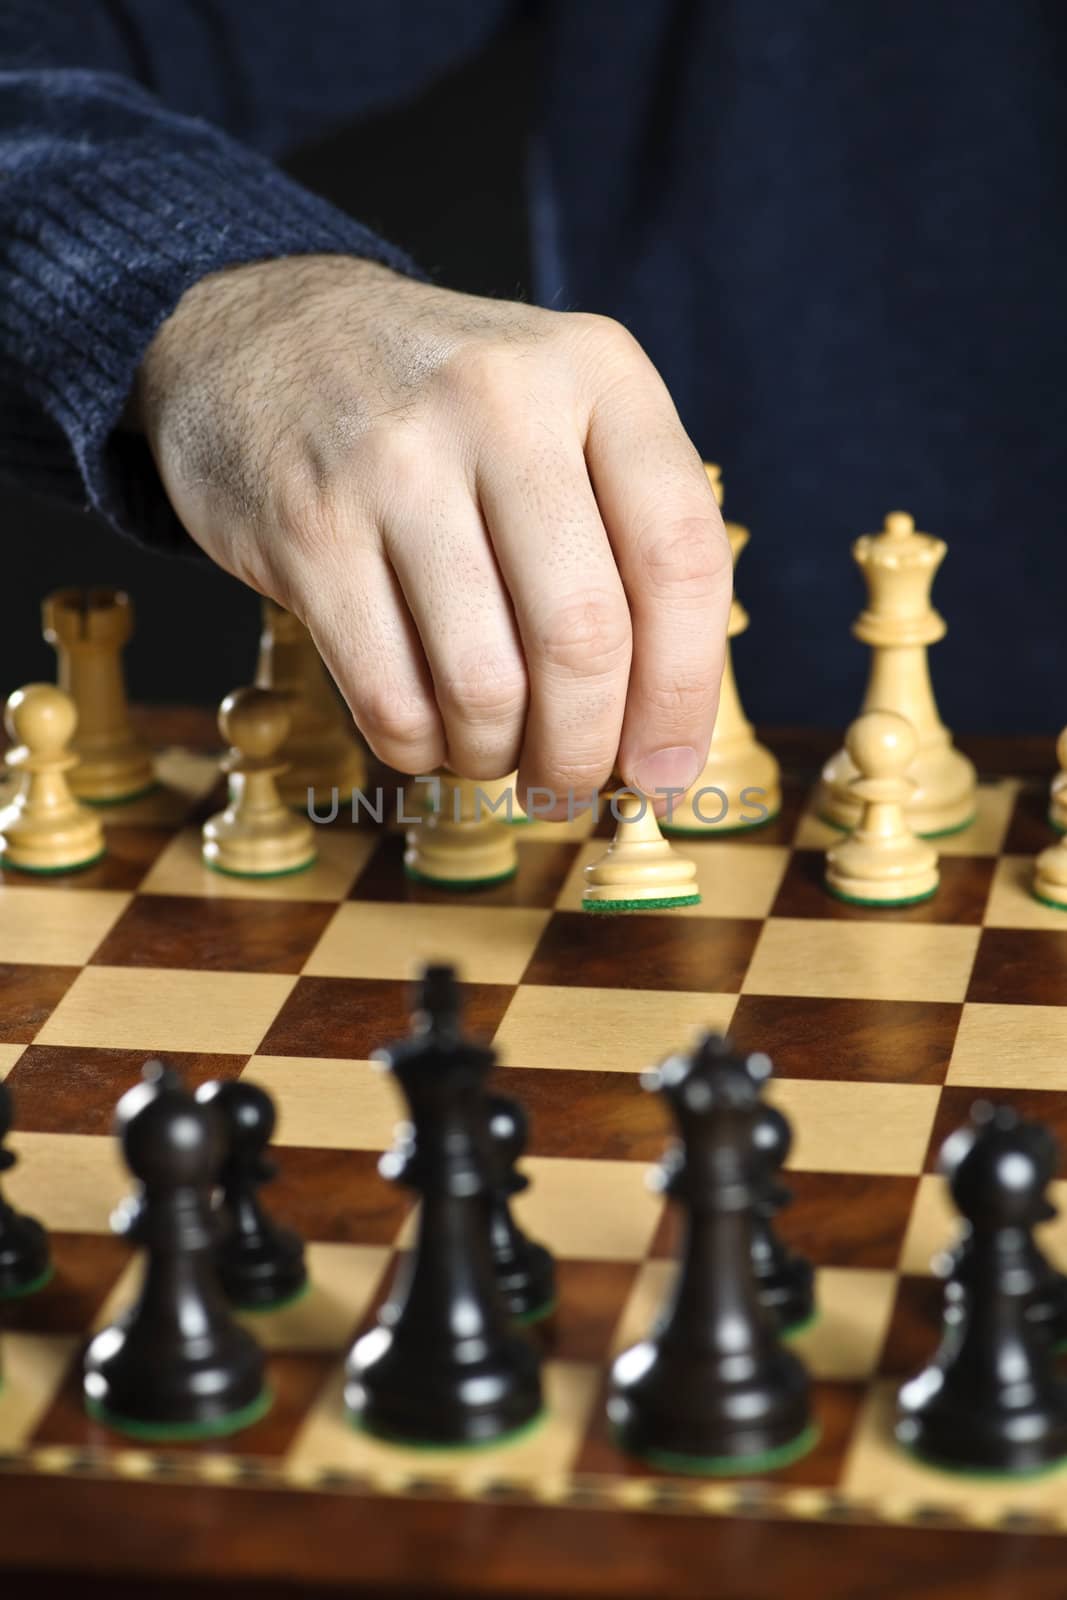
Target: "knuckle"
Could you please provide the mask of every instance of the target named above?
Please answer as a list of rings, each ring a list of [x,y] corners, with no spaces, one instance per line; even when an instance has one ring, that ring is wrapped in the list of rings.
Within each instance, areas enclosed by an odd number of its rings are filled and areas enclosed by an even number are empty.
[[[710,671],[705,676],[675,674],[671,679],[650,684],[644,693],[650,708],[660,715],[687,723],[697,720],[710,713],[714,706],[719,687],[717,678]]]
[[[546,763],[547,770],[543,775],[542,782],[552,791],[565,796],[569,792],[581,795],[592,793],[601,787],[609,776],[612,768],[612,760],[609,755],[599,758],[568,757],[564,759],[549,759]]]
[[[455,671],[442,675],[437,689],[443,711],[467,722],[497,724],[509,723],[522,715],[525,709],[527,690],[525,676],[506,663],[484,657],[462,663]]]
[[[377,751],[380,747],[392,750],[429,748],[437,742],[439,732],[437,720],[431,708],[425,703],[400,701],[395,695],[382,692],[362,696],[354,711],[355,719],[364,735]]]
[[[548,667],[569,675],[596,676],[614,671],[628,665],[631,649],[631,633],[629,617],[623,602],[606,595],[591,592],[567,600],[557,607],[551,619],[541,632],[541,657]]]
[[[427,469],[427,446],[414,427],[394,424],[386,426],[378,426],[366,434],[357,447],[352,465],[353,476],[358,480],[372,484],[380,495],[406,503],[414,501],[426,479]]]
[[[630,331],[620,322],[612,317],[596,313],[577,312],[569,314],[572,329],[600,351],[623,358],[633,359],[643,354],[640,344]]]
[[[732,559],[728,544],[711,519],[705,516],[688,516],[653,526],[638,542],[637,551],[642,590],[653,597],[666,596],[697,600],[710,599],[732,581]]]

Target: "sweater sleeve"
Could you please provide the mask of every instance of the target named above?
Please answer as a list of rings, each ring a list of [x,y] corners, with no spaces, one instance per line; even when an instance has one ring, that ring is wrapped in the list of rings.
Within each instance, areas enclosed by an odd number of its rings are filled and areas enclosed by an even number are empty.
[[[156,330],[195,280],[228,266],[293,254],[344,253],[375,259],[402,271],[416,271],[404,255],[365,227],[286,177],[261,151],[317,130],[311,104],[319,100],[318,126],[343,121],[340,72],[316,87],[303,79],[273,118],[266,112],[272,81],[301,76],[286,55],[289,42],[283,26],[267,51],[261,34],[295,12],[290,0],[276,0],[271,8],[230,0],[80,0],[75,28],[70,0],[0,0],[0,472],[27,488],[101,511],[117,528],[156,545],[191,545],[166,498],[144,439],[119,427],[139,363]],[[419,87],[388,72],[392,40],[368,26],[362,45],[363,81],[347,107],[349,115]],[[416,79],[456,57],[455,29],[424,41]],[[318,38],[340,11],[336,0],[302,0],[305,31]],[[238,12],[249,40],[250,67],[227,71]],[[178,44],[177,56],[135,20],[149,16]],[[459,8],[483,26],[492,7],[467,0]],[[365,18],[387,14],[370,0],[354,9]]]

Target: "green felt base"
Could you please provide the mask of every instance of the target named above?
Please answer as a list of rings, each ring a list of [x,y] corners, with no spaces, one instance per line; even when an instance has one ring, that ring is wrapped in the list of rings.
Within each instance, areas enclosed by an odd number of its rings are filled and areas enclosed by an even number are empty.
[[[410,881],[421,883],[434,888],[462,893],[474,891],[509,881],[517,875],[517,866],[504,873],[477,879],[451,880],[436,878],[405,865],[404,869],[405,875]]]
[[[701,838],[747,834],[768,826],[781,816],[780,808],[768,816],[752,822],[729,825],[710,824],[705,826],[686,826],[671,822],[660,822],[661,832],[670,836]]]
[[[107,850],[102,850],[92,856],[76,863],[60,867],[37,867],[13,862],[5,856],[0,856],[0,867],[28,875],[43,877],[54,877],[85,870],[104,859]]]
[[[1067,1455],[1048,1464],[1025,1471],[1012,1473],[990,1469],[950,1466],[897,1439],[898,1446],[908,1455],[925,1467],[950,1477],[981,1482],[1006,1484],[1033,1481],[1052,1477],[1067,1471]]]
[[[1035,889],[1031,889],[1032,897],[1039,902],[1054,909],[1067,912],[1067,901],[1063,902],[1054,900],[1052,898],[1039,894]]]
[[[820,1321],[820,1314],[817,1307],[810,1315],[793,1323],[784,1325],[780,1331],[782,1337],[788,1340],[794,1339],[802,1335],[815,1326]]]
[[[513,1319],[519,1326],[530,1326],[545,1320],[557,1310],[558,1300],[554,1298]]]
[[[974,824],[977,819],[976,811],[959,823],[943,829],[924,832],[916,831],[916,836],[925,839],[935,840],[950,837],[961,833]],[[853,831],[849,825],[841,823],[831,816],[819,814],[818,820],[840,832],[846,834]]]
[[[442,1455],[464,1455],[509,1446],[525,1439],[535,1433],[543,1424],[548,1410],[543,1409],[527,1422],[489,1439],[466,1441],[444,1444],[437,1441],[426,1441],[409,1438],[369,1425],[361,1415],[346,1407],[346,1413],[352,1426],[359,1431],[382,1442],[406,1449]]]
[[[810,1424],[798,1437],[779,1448],[748,1457],[711,1457],[693,1456],[667,1451],[652,1451],[642,1454],[639,1458],[660,1470],[676,1474],[719,1477],[762,1475],[782,1469],[807,1455],[816,1446],[821,1433],[817,1425]]]
[[[1050,827],[1061,837],[1067,830],[1062,826],[1054,815],[1050,812],[1047,819]]]
[[[130,803],[155,793],[161,786],[158,781],[154,780],[148,784],[142,787],[120,795],[103,798],[86,796],[78,796],[82,803],[98,809],[106,809]]]
[[[273,1402],[273,1394],[265,1387],[256,1400],[239,1410],[203,1423],[185,1423],[159,1424],[124,1417],[89,1399],[84,1400],[86,1412],[94,1420],[118,1432],[146,1443],[170,1443],[189,1442],[228,1436],[250,1426],[267,1414]]]
[[[219,875],[238,879],[265,880],[292,876],[305,871],[316,863],[318,853],[314,853],[304,861],[292,867],[266,873],[240,872],[220,865],[202,856],[202,864]]]
[[[875,910],[900,908],[923,903],[933,898],[937,891],[937,887],[921,895],[889,900],[869,900],[845,894],[835,889],[828,884],[824,884],[827,893],[841,902]]]
[[[307,1278],[300,1287],[291,1293],[274,1301],[264,1303],[248,1304],[232,1300],[229,1302],[233,1310],[244,1315],[255,1315],[272,1314],[301,1301],[310,1293],[311,1283]]]
[[[598,913],[616,913],[668,909],[675,909],[679,907],[699,905],[701,901],[700,894],[690,894],[685,896],[656,898],[641,900],[582,900],[583,910]]]
[[[54,1275],[54,1265],[50,1262],[46,1269],[34,1279],[23,1285],[5,1292],[0,1291],[0,1302],[24,1299],[37,1293],[49,1284]]]

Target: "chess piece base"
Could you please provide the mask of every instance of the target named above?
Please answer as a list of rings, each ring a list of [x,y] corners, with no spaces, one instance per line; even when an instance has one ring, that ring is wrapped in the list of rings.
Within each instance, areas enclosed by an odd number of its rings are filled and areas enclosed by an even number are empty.
[[[100,860],[105,853],[105,841],[99,817],[76,803],[46,822],[36,819],[28,826],[24,826],[17,802],[0,815],[0,857],[6,865],[26,872],[48,874],[81,870]]]
[[[452,1446],[483,1444],[500,1441],[529,1426],[542,1415],[543,1405],[536,1350],[524,1334],[515,1334],[503,1348],[495,1348],[491,1360],[436,1367],[430,1358],[417,1364],[397,1345],[392,1330],[381,1324],[357,1342],[348,1360],[344,1402],[353,1421],[379,1437],[415,1445]],[[472,1393],[487,1394],[487,1399],[471,1400]]]
[[[517,873],[518,859],[515,838],[511,832],[489,819],[473,822],[451,822],[433,818],[408,831],[404,860],[405,873],[412,879],[440,887],[474,889],[508,880]]]
[[[316,856],[309,822],[284,811],[281,817],[269,816],[252,828],[247,821],[237,824],[227,811],[207,821],[203,829],[202,857],[206,865],[225,874],[244,877],[280,876],[304,870],[314,864]]]
[[[0,1300],[26,1297],[44,1286],[53,1275],[47,1235],[42,1225],[33,1218],[21,1215],[5,1208],[3,1234],[0,1238]]]
[[[253,1402],[234,1411],[220,1414],[195,1422],[171,1423],[156,1423],[124,1415],[99,1402],[86,1399],[85,1409],[90,1418],[115,1431],[146,1443],[171,1443],[192,1442],[229,1436],[250,1427],[268,1413],[273,1402],[272,1393],[265,1387]]]
[[[663,834],[685,836],[725,835],[745,832],[768,824],[780,813],[782,800],[778,762],[770,752],[753,738],[722,747],[712,745],[706,765],[696,783],[672,808],[670,819],[660,822]]]
[[[308,791],[312,790],[312,803],[317,811],[332,805],[335,794],[339,805],[348,805],[354,793],[363,789],[366,783],[366,762],[360,748],[344,735],[339,733],[332,749],[317,748],[313,757],[305,757],[298,744],[292,740],[284,747],[285,758],[292,763],[291,769],[277,779],[278,792],[286,805],[301,812],[307,811]]]
[[[68,776],[69,787],[79,800],[96,805],[109,805],[127,802],[153,791],[157,787],[152,759],[148,751],[132,743],[128,749],[108,753],[97,758],[80,752],[75,741],[74,750],[79,756],[78,764]]]
[[[257,1311],[277,1309],[302,1297],[309,1287],[302,1243],[295,1234],[272,1225],[269,1235],[257,1249],[228,1248],[219,1252],[219,1274],[224,1292],[232,1305],[241,1310]]]
[[[1067,1462],[1067,1398],[1052,1418],[1036,1410],[1031,1414],[1015,1410],[991,1413],[935,1403],[912,1407],[905,1398],[911,1383],[901,1392],[901,1412],[894,1431],[898,1443],[925,1463],[970,1476],[981,1475],[1015,1477],[1044,1473]]]
[[[209,1353],[198,1358],[186,1356],[179,1350],[158,1348],[134,1321],[116,1323],[96,1336],[85,1353],[84,1390],[86,1409],[120,1431],[142,1439],[171,1440],[206,1438],[229,1434],[249,1425],[268,1411],[272,1399],[263,1379],[263,1356],[253,1338],[235,1323],[220,1343],[211,1340]]]

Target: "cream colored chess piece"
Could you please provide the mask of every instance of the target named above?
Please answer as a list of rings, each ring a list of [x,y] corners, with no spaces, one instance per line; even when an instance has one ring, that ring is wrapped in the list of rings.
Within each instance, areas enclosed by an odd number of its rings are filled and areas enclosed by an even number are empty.
[[[5,719],[7,730],[16,747],[8,752],[7,763],[16,777],[15,794],[0,813],[0,856],[5,864],[27,872],[56,873],[86,867],[101,857],[105,847],[100,817],[73,797],[68,778],[78,759],[70,748],[77,724],[77,712],[72,697],[55,685],[38,683],[17,690],[8,700]]]
[[[155,780],[151,755],[130,728],[120,654],[132,633],[133,615],[129,597],[121,591],[104,588],[68,588],[48,595],[42,607],[43,636],[57,651],[58,685],[73,698],[77,715],[77,730],[71,747],[78,760],[69,777],[70,788],[77,797],[96,803],[111,803],[130,799],[153,787]]]
[[[885,907],[911,903],[931,897],[939,883],[937,852],[932,845],[916,836],[905,818],[913,784],[907,775],[919,748],[916,733],[906,719],[893,712],[874,710],[861,715],[849,728],[845,747],[857,774],[850,787],[860,814],[855,831],[827,852],[826,884],[841,899]]]
[[[290,728],[287,697],[270,690],[251,687],[234,691],[223,700],[219,713],[219,729],[231,748],[221,764],[229,776],[229,805],[202,826],[203,860],[218,871],[240,876],[273,876],[298,871],[311,865],[316,857],[312,824],[286,807],[279,794],[277,780],[286,767],[279,754]]]
[[[740,703],[729,642],[747,629],[750,617],[734,595],[727,627],[727,643],[717,718],[705,766],[693,788],[675,804],[669,822],[664,824],[665,833],[725,833],[757,826],[776,816],[781,806],[779,766],[774,756],[758,741]],[[746,527],[728,521],[726,527],[735,566],[751,535]],[[720,469],[712,464],[704,465],[720,507],[724,501]]]
[[[1067,835],[1058,839],[1039,854],[1035,862],[1033,884],[1033,893],[1038,900],[1067,911]]]
[[[493,787],[441,771],[438,806],[408,831],[404,862],[408,875],[418,880],[459,889],[480,887],[511,878],[517,870],[518,860],[515,835],[480,799]]]
[[[976,773],[972,763],[952,746],[951,735],[940,721],[930,681],[926,649],[946,634],[946,624],[930,603],[931,585],[948,548],[943,540],[915,530],[912,516],[902,512],[888,514],[882,534],[861,536],[852,547],[868,586],[868,605],[852,627],[855,636],[872,646],[871,669],[862,711],[881,709],[897,712],[912,724],[918,739],[917,755],[908,773],[915,786],[907,811],[909,824],[918,834],[930,836],[958,831],[974,818],[976,803]],[[825,766],[815,808],[825,820],[845,828],[854,827],[860,813],[850,786],[857,772],[846,750],[841,750]]]
[[[366,783],[367,763],[350,718],[306,627],[292,614],[265,596],[262,601],[262,629],[255,685],[283,692],[290,698],[290,730],[280,754],[289,767],[278,780],[278,789],[285,803],[305,811],[309,789],[313,790],[315,808],[329,808],[335,790],[342,806]]]
[[[583,894],[583,907],[593,911],[650,909],[700,903],[695,864],[676,853],[664,837],[650,802],[643,796],[626,790],[616,793],[613,803],[618,821],[615,836],[605,855],[585,868],[586,887]]]
[[[1059,735],[1056,747],[1056,754],[1060,770],[1052,781],[1050,792],[1049,819],[1052,826],[1060,833],[1067,833],[1067,727]]]

